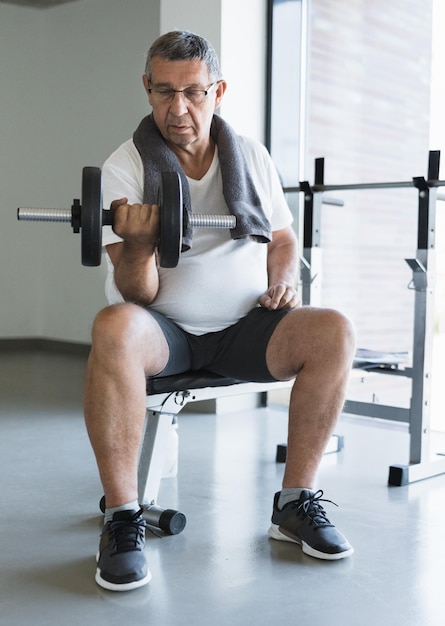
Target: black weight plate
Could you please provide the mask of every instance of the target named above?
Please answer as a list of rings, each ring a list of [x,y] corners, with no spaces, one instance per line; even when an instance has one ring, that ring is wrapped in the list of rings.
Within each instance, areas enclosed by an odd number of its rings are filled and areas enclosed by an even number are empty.
[[[84,167],[82,174],[81,226],[81,247],[82,265],[90,267],[97,266],[101,264],[102,244],[102,193],[101,170],[97,167]]]
[[[105,500],[105,496],[102,496],[99,505],[99,507],[102,513],[105,513],[106,505]]]
[[[158,194],[158,204],[160,208],[160,229],[158,249],[160,267],[173,268],[178,265],[182,244],[183,213],[182,194],[182,187],[180,177],[177,172],[161,172],[161,182]]]
[[[166,509],[161,515],[159,521],[159,528],[168,535],[174,535],[178,534],[182,532],[186,525],[186,518],[184,514],[180,512],[170,509]]]

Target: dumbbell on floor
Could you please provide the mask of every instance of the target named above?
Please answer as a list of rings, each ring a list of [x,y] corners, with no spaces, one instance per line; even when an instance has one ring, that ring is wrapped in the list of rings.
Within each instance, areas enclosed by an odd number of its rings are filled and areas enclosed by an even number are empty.
[[[186,518],[183,513],[172,509],[164,509],[154,504],[141,504],[142,515],[149,526],[156,528],[162,531],[167,535],[175,535],[181,533],[184,529],[186,525]],[[102,497],[99,504],[100,512],[105,513],[106,504],[105,503],[105,496]]]
[[[81,233],[81,251],[82,265],[91,267],[100,265],[102,249],[102,225],[114,225],[114,211],[102,209],[102,183],[100,167],[84,167],[82,174],[82,200],[74,200],[71,209],[55,209],[21,208],[17,209],[17,219],[23,221],[70,222],[74,233]],[[177,172],[162,172],[158,195],[158,204],[160,208],[160,228],[158,248],[159,263],[162,267],[171,268],[178,264],[181,250],[184,221],[181,180]],[[188,217],[189,227],[194,228],[234,228],[237,222],[234,215],[203,215],[190,213]]]

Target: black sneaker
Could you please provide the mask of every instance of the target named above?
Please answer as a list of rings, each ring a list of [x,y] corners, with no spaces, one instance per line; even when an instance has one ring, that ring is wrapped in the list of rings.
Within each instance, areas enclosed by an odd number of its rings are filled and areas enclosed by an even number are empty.
[[[142,516],[142,510],[137,511],[121,511],[114,513],[112,521],[105,523],[101,536],[97,560],[97,567],[95,579],[98,585],[106,589],[116,591],[126,591],[140,587],[148,583],[151,577],[144,552],[145,536],[145,521]]]
[[[303,490],[298,501],[294,501],[287,504],[280,510],[277,505],[280,492],[275,494],[271,526],[268,533],[270,537],[274,539],[288,541],[300,544],[304,553],[320,559],[335,560],[350,556],[354,550],[347,540],[328,519],[320,502],[332,502],[322,499],[323,491],[319,490],[315,493],[308,490]]]

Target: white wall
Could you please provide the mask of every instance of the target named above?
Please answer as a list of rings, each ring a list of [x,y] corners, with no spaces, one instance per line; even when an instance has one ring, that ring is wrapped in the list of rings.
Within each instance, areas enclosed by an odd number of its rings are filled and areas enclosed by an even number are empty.
[[[40,152],[38,148],[44,136],[39,118],[43,92],[40,67],[35,67],[35,60],[43,58],[43,19],[41,14],[2,4],[0,8],[0,56],[2,60],[2,69],[0,73],[0,178],[1,200],[0,255],[0,336],[34,334],[42,317],[40,294],[43,284],[40,259],[40,245],[26,236],[21,238],[16,221],[16,208],[22,200],[22,192],[29,197],[31,188],[40,186],[39,175]],[[29,201],[24,196],[23,203]]]
[[[266,57],[267,18],[266,0],[222,0],[221,43],[220,57],[224,76],[228,83],[228,87],[221,109],[221,113],[234,127],[240,133],[264,141],[265,129]]]
[[[146,49],[159,34],[173,28],[189,29],[201,33],[212,41],[220,54],[224,71],[232,85],[239,70],[243,96],[239,99],[229,90],[226,108],[221,111],[239,132],[262,138],[264,123],[262,93],[265,47],[265,0],[236,7],[234,0],[127,0],[80,0],[50,9],[40,10],[0,4],[0,55],[3,60],[0,78],[0,187],[2,191],[2,224],[0,228],[0,291],[1,297],[0,338],[21,337],[46,337],[59,340],[88,343],[94,314],[105,304],[103,292],[104,268],[83,268],[80,262],[80,235],[73,235],[68,224],[17,223],[15,209],[19,206],[70,207],[73,198],[80,196],[81,170],[84,165],[100,165],[112,150],[129,137],[148,109],[141,82]],[[246,56],[245,66],[241,67],[240,55]]]
[[[0,113],[1,153],[0,186],[2,193],[2,224],[0,232],[0,278],[1,300],[0,337],[47,337],[68,341],[89,342],[91,324],[97,310],[104,306],[104,268],[83,268],[80,262],[80,235],[73,235],[68,224],[17,223],[14,210],[19,206],[70,207],[73,197],[81,197],[81,170],[84,165],[99,165],[118,144],[128,138],[148,108],[141,81],[146,49],[159,32],[159,3],[142,0],[81,0],[45,11],[0,4],[0,55],[3,60],[0,78]]]
[[[193,31],[205,37],[211,42],[218,54],[220,54],[221,46],[221,22],[222,0],[188,0],[185,2],[181,0],[161,0],[160,7],[160,33],[164,33],[176,29]]]

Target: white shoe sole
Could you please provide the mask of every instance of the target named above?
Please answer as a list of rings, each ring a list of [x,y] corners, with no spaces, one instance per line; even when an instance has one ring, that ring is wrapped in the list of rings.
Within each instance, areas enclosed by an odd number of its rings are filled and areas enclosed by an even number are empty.
[[[350,556],[354,553],[354,549],[351,547],[350,549],[343,552],[330,554],[318,551],[313,548],[303,541],[292,538],[281,532],[278,525],[272,524],[268,532],[269,537],[276,540],[294,543],[301,546],[303,552],[312,557],[324,560],[339,560]]]
[[[98,585],[105,589],[113,591],[129,591],[143,586],[149,583],[152,578],[151,570],[148,570],[146,576],[142,579],[133,582],[120,584],[110,582],[106,580],[101,577],[101,572],[100,568],[96,568],[95,580]],[[99,550],[96,554],[96,562],[98,562],[100,557]]]
[[[149,583],[152,577],[151,572],[148,571],[146,576],[142,579],[133,582],[120,584],[112,583],[106,580],[101,577],[101,570],[97,567],[95,578],[97,584],[103,588],[108,590],[115,591],[129,591],[143,586]]]

